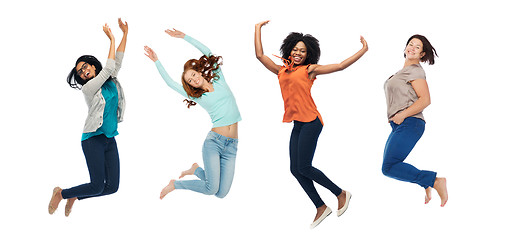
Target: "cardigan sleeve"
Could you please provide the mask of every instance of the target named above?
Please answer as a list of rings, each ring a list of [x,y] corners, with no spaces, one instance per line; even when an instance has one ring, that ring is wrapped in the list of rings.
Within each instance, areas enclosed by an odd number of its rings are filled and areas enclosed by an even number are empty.
[[[117,77],[119,71],[121,67],[124,54],[124,52],[122,52],[118,51],[117,53],[116,51],[115,60],[116,62],[114,71],[113,72],[111,75],[113,77]]]
[[[107,79],[111,76],[115,69],[115,60],[111,59],[108,59],[105,66],[96,77],[93,78],[83,85],[82,90],[84,94],[84,95],[89,97],[94,95],[102,86]]]

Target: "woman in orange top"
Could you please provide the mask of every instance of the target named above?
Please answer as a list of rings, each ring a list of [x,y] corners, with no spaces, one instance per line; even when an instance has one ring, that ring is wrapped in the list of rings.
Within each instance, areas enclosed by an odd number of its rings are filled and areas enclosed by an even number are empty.
[[[311,96],[311,88],[317,75],[331,73],[345,69],[362,57],[368,49],[366,41],[361,36],[362,49],[350,57],[340,63],[325,65],[318,65],[320,50],[318,40],[312,36],[299,33],[290,33],[283,42],[280,49],[284,66],[276,64],[263,53],[261,38],[261,28],[270,21],[263,21],[255,25],[255,49],[257,59],[269,70],[278,76],[284,103],[285,112],[283,122],[294,122],[294,127],[292,131],[290,142],[290,166],[291,172],[300,184],[317,208],[317,213],[311,226],[312,229],[331,213],[331,209],[325,205],[314,187],[314,181],[328,189],[338,197],[338,216],[344,213],[348,206],[351,195],[348,191],[343,191],[329,179],[319,170],[312,166],[312,162],[318,139],[323,126],[322,118]]]

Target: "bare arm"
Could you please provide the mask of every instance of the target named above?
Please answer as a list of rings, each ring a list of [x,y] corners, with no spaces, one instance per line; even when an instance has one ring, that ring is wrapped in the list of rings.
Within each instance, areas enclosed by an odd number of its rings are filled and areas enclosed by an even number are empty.
[[[118,52],[123,52],[125,51],[127,38],[128,32],[128,22],[127,24],[126,20],[124,24],[121,20],[121,18],[118,18],[118,22],[119,26],[123,33],[123,36],[121,41],[117,49]]]
[[[361,49],[356,53],[350,57],[341,62],[342,63],[323,65],[311,65],[308,70],[309,70],[309,75],[313,75],[314,78],[316,75],[334,73],[332,72],[340,71],[350,66],[351,65],[364,55],[368,50],[368,46],[366,41],[361,35],[360,40],[363,45],[362,49]]]
[[[425,79],[417,79],[410,82],[416,93],[418,98],[411,106],[393,116],[390,120],[397,124],[401,124],[406,118],[414,115],[421,112],[428,106],[431,104],[431,100],[429,90],[427,83]]]
[[[115,40],[114,36],[111,31],[111,30],[107,24],[106,23],[103,27],[103,30],[107,36],[110,40],[110,47],[108,57],[108,59],[115,59],[115,48],[114,50],[115,44]]]
[[[279,74],[278,73],[281,68],[281,66],[274,63],[270,58],[265,55],[264,55],[261,38],[261,28],[269,22],[269,19],[268,21],[264,21],[256,24],[255,27],[255,37],[254,41],[255,47],[255,51],[257,59],[269,70],[275,74]]]

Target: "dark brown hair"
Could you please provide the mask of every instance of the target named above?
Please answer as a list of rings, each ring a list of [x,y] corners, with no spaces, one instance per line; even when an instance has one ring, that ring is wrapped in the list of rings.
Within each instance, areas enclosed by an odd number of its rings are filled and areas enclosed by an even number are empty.
[[[430,65],[433,65],[435,62],[435,56],[438,57],[436,50],[434,48],[425,36],[417,34],[410,37],[407,42],[406,45],[407,46],[412,39],[415,38],[419,39],[422,42],[423,46],[423,50],[422,50],[425,54],[421,59],[422,62],[426,62]],[[405,57],[406,57],[405,53],[404,56]]]

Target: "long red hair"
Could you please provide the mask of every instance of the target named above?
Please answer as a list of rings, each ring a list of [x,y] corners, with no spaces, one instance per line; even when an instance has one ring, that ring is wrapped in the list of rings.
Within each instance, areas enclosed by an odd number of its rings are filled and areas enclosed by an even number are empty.
[[[191,69],[200,73],[201,73],[203,78],[211,84],[213,80],[217,80],[219,76],[214,71],[218,70],[220,65],[222,65],[222,57],[213,55],[209,56],[204,55],[197,59],[191,59],[187,61],[184,65],[184,70],[181,77],[182,85],[188,96],[194,98],[198,98],[202,96],[205,92],[205,90],[198,88],[193,87],[185,81],[184,76],[187,71]],[[189,108],[197,104],[194,101],[186,99],[184,100]]]

